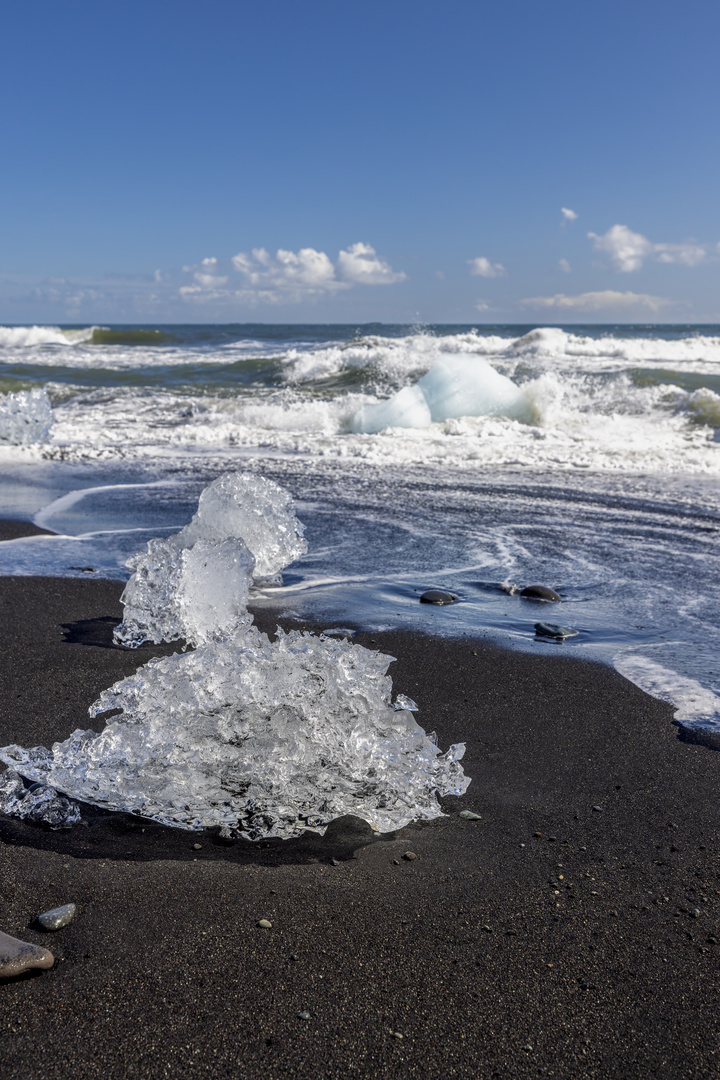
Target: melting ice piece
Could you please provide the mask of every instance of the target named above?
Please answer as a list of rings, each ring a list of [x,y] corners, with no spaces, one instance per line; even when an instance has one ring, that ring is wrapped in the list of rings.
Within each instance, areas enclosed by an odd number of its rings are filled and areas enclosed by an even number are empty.
[[[19,445],[26,445],[45,441],[53,423],[51,403],[45,390],[37,388],[29,391],[22,391],[0,395],[0,443]]]
[[[146,551],[132,558],[127,565],[134,570],[121,598],[125,608],[122,624],[115,631],[115,641],[134,648],[146,641],[159,642],[182,638],[194,646],[216,638],[232,637],[252,621],[245,611],[251,581],[272,578],[307,549],[302,526],[295,516],[291,495],[278,485],[259,476],[237,473],[223,475],[202,491],[197,512],[185,529],[165,540],[150,540]]]
[[[308,550],[304,535],[304,527],[296,518],[292,497],[284,488],[262,477],[238,472],[223,475],[203,490],[200,497],[197,511],[189,524],[173,538],[183,548],[191,547],[200,539],[219,541],[232,538],[242,538],[255,558],[255,579],[273,579],[288,565]]]
[[[391,700],[392,680],[385,674],[392,657],[349,642],[295,631],[280,635],[273,644],[253,626],[233,642],[212,642],[192,652],[155,660],[102,693],[90,711],[94,715],[121,708],[101,733],[80,730],[51,749],[10,746],[0,750],[0,759],[23,773],[85,801],[190,829],[219,826],[250,839],[296,836],[309,826],[322,833],[330,820],[346,814],[358,815],[380,831],[395,830],[414,820],[439,817],[438,795],[462,795],[470,784],[460,764],[465,744],[452,745],[444,755],[413,718],[409,699],[401,698],[397,712]]]
[[[80,809],[75,802],[61,795],[57,791],[41,782],[37,782],[26,788],[20,775],[12,769],[8,769],[0,777],[0,811],[14,817],[48,824],[54,829],[69,828],[81,821]]]
[[[238,633],[252,621],[246,609],[254,559],[243,540],[238,538],[218,541],[199,540],[192,548],[180,549],[172,536],[169,540],[151,540],[146,551],[127,562],[135,570],[120,598],[125,607],[123,622],[114,632],[115,642],[134,648],[148,640],[156,643],[184,638],[190,645],[198,645],[216,637],[229,637]]]
[[[466,416],[499,415],[519,419],[529,419],[530,407],[524,392],[508,378],[495,370],[486,360],[476,357],[447,357],[440,360],[413,386],[404,388],[388,400],[362,406],[350,420],[351,430],[358,433],[377,433],[388,427],[427,427],[431,422]]]

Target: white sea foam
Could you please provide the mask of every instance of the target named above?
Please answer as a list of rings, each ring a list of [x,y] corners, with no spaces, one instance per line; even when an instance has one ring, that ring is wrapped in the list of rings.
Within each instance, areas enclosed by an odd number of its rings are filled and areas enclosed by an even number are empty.
[[[84,343],[91,340],[96,327],[89,327],[76,330],[66,330],[53,326],[34,326],[0,326],[0,349],[26,349],[33,346],[52,345],[68,346]]]
[[[621,674],[649,694],[674,706],[676,719],[683,724],[711,729],[720,732],[720,697],[710,689],[702,685],[695,679],[687,677],[641,654],[626,651],[615,658],[614,665]]]

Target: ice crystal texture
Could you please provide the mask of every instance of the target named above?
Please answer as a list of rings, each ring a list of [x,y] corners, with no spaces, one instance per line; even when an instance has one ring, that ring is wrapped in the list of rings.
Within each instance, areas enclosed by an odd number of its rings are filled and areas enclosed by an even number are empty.
[[[292,498],[286,490],[269,480],[252,474],[230,473],[220,477],[206,488],[201,494],[197,511],[190,523],[174,537],[180,547],[191,547],[200,539],[219,541],[231,538],[242,538],[255,558],[255,580],[275,579],[285,567],[307,551],[307,543],[303,537],[304,527],[296,517]]]
[[[271,641],[253,626],[246,605],[252,576],[270,577],[305,549],[289,495],[273,483],[239,473],[221,477],[202,493],[197,514],[184,530],[166,540],[153,540],[138,559],[124,594],[125,618],[116,636],[126,644],[184,638],[196,650],[155,659],[103,692],[90,710],[91,717],[114,712],[101,732],[80,729],[51,748],[8,746],[0,750],[0,758],[14,771],[5,774],[7,790],[0,808],[17,816],[32,816],[22,777],[36,781],[65,807],[53,805],[56,813],[72,817],[74,804],[56,793],[188,829],[220,827],[224,835],[290,838],[309,828],[322,832],[331,820],[349,813],[361,817],[381,832],[398,829],[412,821],[440,816],[439,795],[463,795],[469,783],[460,764],[465,744],[454,745],[444,754],[414,719],[415,702],[401,693],[393,703],[387,669],[393,658],[340,638],[293,631]]]
[[[166,540],[150,540],[146,551],[129,560],[128,567],[134,570],[121,599],[125,608],[123,622],[114,634],[117,642],[134,648],[146,641],[157,643],[184,638],[189,644],[199,645],[211,639],[232,637],[251,621],[245,612],[250,581],[276,578],[283,568],[307,550],[301,523],[296,518],[291,495],[275,483],[251,474],[234,473],[221,476],[202,492],[196,514],[186,527]]]
[[[92,715],[122,708],[122,714],[109,719],[102,733],[78,730],[51,750],[5,747],[0,758],[25,776],[40,780],[84,801],[190,829],[219,825],[250,839],[272,836],[290,838],[311,827],[322,833],[330,820],[346,814],[358,815],[380,831],[396,830],[413,820],[439,817],[438,795],[463,794],[469,783],[459,763],[465,744],[453,745],[444,755],[411,715],[413,703],[401,696],[397,710],[391,700],[392,683],[386,672],[392,657],[348,642],[294,631],[272,643],[252,626],[234,642],[213,642],[192,652],[154,660],[102,693],[90,710]]]
[[[26,787],[20,775],[12,769],[7,769],[0,777],[0,811],[14,817],[48,824],[54,829],[71,827],[81,821],[80,809],[75,802],[61,795],[57,791],[41,782]]]
[[[0,443],[19,445],[26,445],[45,441],[53,422],[51,405],[45,390],[37,388],[29,391],[21,391],[0,395]]]
[[[148,543],[146,552],[131,559],[128,565],[136,569],[123,591],[122,600],[125,607],[123,622],[115,631],[115,642],[135,648],[147,640],[156,643],[183,639],[191,645],[199,645],[215,637],[230,637],[252,621],[246,608],[254,560],[243,540],[238,538],[219,541],[198,540],[194,547],[181,549],[172,537],[166,540],[153,540]]]

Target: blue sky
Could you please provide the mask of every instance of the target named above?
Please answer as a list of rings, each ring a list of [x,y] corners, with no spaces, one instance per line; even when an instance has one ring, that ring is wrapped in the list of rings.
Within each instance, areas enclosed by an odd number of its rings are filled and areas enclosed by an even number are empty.
[[[217,0],[205,5],[184,0],[5,0],[2,9],[3,168],[0,172],[0,320],[4,322],[523,322],[720,322],[720,234],[718,109],[720,8],[714,0],[566,2],[455,0]]]

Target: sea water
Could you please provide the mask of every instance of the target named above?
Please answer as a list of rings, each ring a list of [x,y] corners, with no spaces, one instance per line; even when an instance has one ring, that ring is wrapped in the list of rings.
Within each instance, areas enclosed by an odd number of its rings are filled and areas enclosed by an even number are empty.
[[[56,534],[0,543],[0,573],[128,578],[126,563],[153,539],[165,539],[190,522],[202,489],[219,474],[238,469],[265,476],[292,491],[309,547],[284,573],[281,583],[255,585],[250,602],[331,628],[416,629],[436,634],[484,636],[514,647],[604,660],[651,693],[674,703],[681,723],[720,733],[719,618],[720,441],[720,327],[292,326],[246,326],[0,327],[0,391],[16,433],[33,427],[18,420],[18,401],[51,402],[52,427],[37,419],[36,442],[0,432],[0,505],[4,516],[30,520]],[[554,606],[522,599],[519,588],[540,583],[558,590],[563,600]],[[580,632],[560,644],[535,634],[536,621],[562,623]],[[442,609],[419,603],[420,594],[432,586],[452,590],[460,599]],[[492,396],[487,369],[506,398]],[[362,420],[381,416],[392,426]]]

